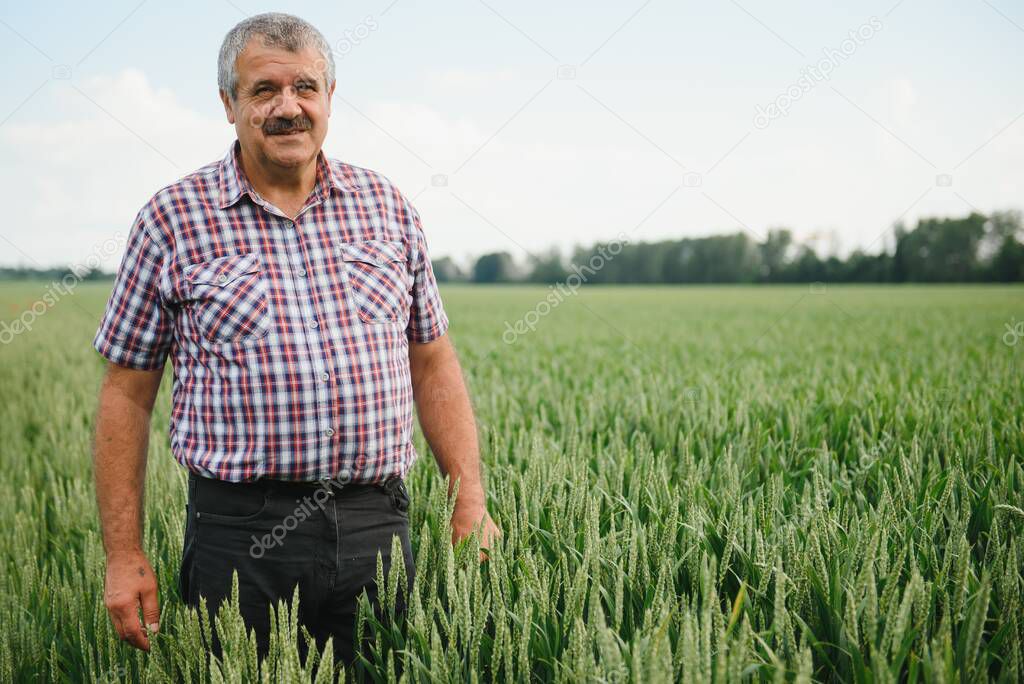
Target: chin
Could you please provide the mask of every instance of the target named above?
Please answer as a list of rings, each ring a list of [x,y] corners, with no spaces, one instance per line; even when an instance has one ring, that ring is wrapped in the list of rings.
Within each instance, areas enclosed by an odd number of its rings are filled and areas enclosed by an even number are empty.
[[[264,148],[267,157],[275,163],[281,166],[298,166],[307,162],[316,152],[311,142],[307,139],[299,145],[299,141],[287,141],[283,144],[279,144],[272,141]]]
[[[274,162],[278,166],[287,168],[300,166],[306,163],[312,155],[302,153],[304,154],[299,154],[269,155],[270,160]]]

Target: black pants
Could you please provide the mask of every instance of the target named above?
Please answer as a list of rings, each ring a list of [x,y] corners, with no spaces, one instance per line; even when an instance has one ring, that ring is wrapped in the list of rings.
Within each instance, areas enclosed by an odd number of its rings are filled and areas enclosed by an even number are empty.
[[[407,488],[399,478],[380,485],[301,483],[261,480],[251,483],[232,483],[190,475],[183,556],[178,585],[185,603],[198,608],[200,594],[206,598],[211,617],[231,592],[232,572],[238,572],[240,612],[248,628],[254,630],[261,660],[269,650],[270,606],[281,600],[290,601],[297,585],[300,597],[299,620],[316,638],[318,649],[331,636],[336,660],[350,665],[354,657],[354,632],[358,600],[364,589],[381,617],[376,580],[376,558],[381,554],[386,578],[390,568],[393,535],[400,539],[408,585],[398,590],[396,615],[403,613],[416,571],[409,537]],[[215,632],[211,651],[220,656],[220,644]],[[305,644],[300,635],[299,651],[305,657]]]

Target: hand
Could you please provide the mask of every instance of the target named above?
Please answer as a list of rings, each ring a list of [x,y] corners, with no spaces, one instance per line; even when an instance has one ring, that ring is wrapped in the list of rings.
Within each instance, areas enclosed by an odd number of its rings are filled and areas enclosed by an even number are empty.
[[[114,627],[120,638],[138,649],[149,652],[150,648],[149,633],[158,634],[160,613],[158,602],[158,589],[155,574],[146,556],[140,551],[123,555],[108,556],[105,583],[104,601]],[[141,607],[142,621],[138,615]]]
[[[482,561],[487,560],[488,556],[483,549],[489,549],[494,542],[502,536],[502,532],[491,518],[484,505],[461,505],[457,503],[453,512],[451,521],[452,529],[452,540],[453,546],[476,530],[482,529],[480,559]]]

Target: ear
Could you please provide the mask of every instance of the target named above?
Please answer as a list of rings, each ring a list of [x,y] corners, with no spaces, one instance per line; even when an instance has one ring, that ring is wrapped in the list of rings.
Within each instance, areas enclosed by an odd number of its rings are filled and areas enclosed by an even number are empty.
[[[228,123],[233,124],[236,122],[235,114],[233,110],[233,104],[230,98],[225,91],[221,90],[219,92],[220,98],[224,107]]]
[[[329,86],[327,93],[327,111],[329,117],[331,113],[331,107],[333,95],[336,85],[336,81]]]

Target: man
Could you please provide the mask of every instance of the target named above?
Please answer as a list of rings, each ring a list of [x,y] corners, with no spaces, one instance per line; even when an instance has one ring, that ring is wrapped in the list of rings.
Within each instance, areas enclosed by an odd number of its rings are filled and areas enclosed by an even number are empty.
[[[233,571],[238,573],[242,617],[255,632],[261,654],[268,649],[269,607],[300,589],[300,619],[321,644],[330,636],[345,662],[352,660],[356,602],[364,590],[374,602],[377,554],[389,569],[393,535],[399,536],[409,587],[415,570],[409,540],[405,477],[416,456],[411,440],[413,404],[441,471],[460,483],[452,519],[453,543],[478,529],[485,547],[501,534],[485,508],[474,419],[436,285],[419,216],[407,199],[382,175],[325,157],[322,151],[336,79],[331,50],[317,29],[297,17],[274,13],[248,18],[229,31],[220,50],[218,80],[223,107],[238,137],[225,157],[159,191],[138,213],[94,346],[109,362],[99,398],[95,446],[95,478],[107,560],[105,602],[119,637],[144,651],[159,628],[158,588],[142,542],[144,476],[151,411],[168,355],[174,372],[170,440],[174,457],[189,470],[187,520],[179,587],[186,602],[196,607],[203,595],[213,611],[230,592]]]

